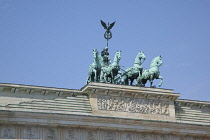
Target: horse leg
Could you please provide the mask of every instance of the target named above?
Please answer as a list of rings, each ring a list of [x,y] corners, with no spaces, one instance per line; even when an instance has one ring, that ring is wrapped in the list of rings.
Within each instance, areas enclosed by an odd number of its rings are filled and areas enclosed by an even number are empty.
[[[89,70],[87,79],[86,83],[87,85],[90,81],[90,70]]]
[[[94,75],[92,71],[90,74],[90,79],[89,77],[91,83],[93,80],[93,75]]]
[[[140,86],[145,87],[146,82],[147,84],[147,79],[145,79],[141,78],[140,82]]]
[[[100,82],[103,82],[104,80],[103,81],[104,77],[104,73],[102,68],[100,75]]]
[[[95,80],[94,78],[95,82],[97,82],[98,78],[98,73],[96,69],[95,72]]]
[[[114,83],[114,73],[115,72],[111,71],[111,83],[115,84]]]
[[[94,81],[93,80],[92,76],[92,72],[89,72],[88,74],[87,83]]]
[[[132,77],[130,80],[130,85],[132,85],[134,80]]]
[[[128,77],[127,76],[123,76],[125,77],[124,80],[124,84],[127,85],[128,85]]]
[[[141,79],[139,75],[136,80],[136,86],[141,86]]]
[[[90,81],[90,76],[88,75],[86,83],[87,85]]]
[[[109,74],[106,73],[105,77],[106,79],[106,83],[111,83],[111,75],[109,78]]]
[[[101,70],[98,70],[97,78],[97,82],[100,82],[100,78]]]
[[[92,79],[91,78],[92,68],[90,64],[89,69],[87,80],[87,83],[91,82]]]
[[[96,70],[96,82],[99,82],[100,78],[100,74],[99,70]]]
[[[153,75],[151,75],[150,78],[150,87],[153,87],[155,86],[152,86],[153,82]]]
[[[94,77],[93,81],[96,82],[97,76],[96,78],[97,74],[97,72],[94,68],[93,73],[94,71]]]
[[[154,81],[150,80],[150,87],[154,87],[152,86],[153,82]]]
[[[96,68],[95,72],[96,70],[95,77],[95,82],[99,81],[98,80],[98,70]]]
[[[164,77],[160,76],[156,79],[161,79],[161,80],[159,84],[159,88],[162,84],[163,82],[163,78]]]
[[[119,80],[118,84],[122,84],[122,80],[123,82],[122,78],[122,74],[120,74]]]
[[[108,76],[106,72],[104,72],[103,77],[103,81],[106,83],[108,83]]]

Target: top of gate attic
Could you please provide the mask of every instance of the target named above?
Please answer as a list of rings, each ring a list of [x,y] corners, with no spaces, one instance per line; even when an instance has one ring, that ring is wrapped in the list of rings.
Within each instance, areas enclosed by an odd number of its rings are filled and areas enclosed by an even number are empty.
[[[121,59],[121,51],[118,50],[115,55],[113,62],[111,64],[111,60],[109,56],[108,47],[108,40],[112,38],[112,34],[111,30],[112,28],[115,24],[115,22],[106,24],[105,22],[101,20],[101,25],[106,29],[104,35],[104,37],[107,41],[107,47],[106,47],[102,50],[100,55],[97,49],[93,49],[93,62],[94,63],[90,64],[87,80],[87,83],[92,82],[99,82],[116,84],[129,85],[142,86],[144,87],[148,80],[150,83],[150,87],[156,87],[153,83],[154,78],[155,79],[160,79],[159,87],[161,86],[163,81],[163,77],[160,74],[159,68],[162,64],[162,57],[160,56],[155,57],[151,62],[150,69],[146,69],[142,66],[143,62],[147,59],[143,51],[138,52],[136,57],[134,61],[133,67],[123,70],[121,67],[120,63],[119,63]]]

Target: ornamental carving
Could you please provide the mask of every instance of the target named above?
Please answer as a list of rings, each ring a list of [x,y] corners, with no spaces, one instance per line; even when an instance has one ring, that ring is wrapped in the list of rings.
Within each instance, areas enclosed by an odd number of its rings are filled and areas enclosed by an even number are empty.
[[[163,140],[168,140],[169,139],[167,135],[162,135],[164,134],[160,135],[160,139]]]
[[[107,131],[106,134],[106,140],[116,140],[116,132],[111,131]]]
[[[150,140],[148,139],[146,134],[142,134],[142,140]]]
[[[156,100],[150,99],[137,99],[125,97],[118,97],[102,96],[98,96],[97,101],[97,105],[99,110],[115,111],[122,112],[136,113],[145,114],[155,114],[166,115],[170,115],[169,110],[169,102],[167,101]]]
[[[74,129],[70,129],[67,131],[67,135],[66,139],[69,140],[77,140],[76,136],[75,131]]]
[[[96,130],[97,129],[89,129],[79,128],[73,129],[75,128],[61,129],[48,128],[28,127],[23,127],[17,130],[15,128],[17,127],[13,126],[9,127],[1,126],[0,124],[0,139],[25,139],[23,140],[30,139],[30,140],[34,139],[55,140],[59,140],[58,135],[60,139],[71,140],[209,140],[209,136],[205,138],[200,136],[183,135],[164,133],[158,133],[152,132],[154,133],[148,132],[135,132],[133,131],[127,132],[119,130],[105,130],[100,128]],[[33,138],[28,138],[31,137]]]
[[[93,132],[92,131],[88,131],[88,140],[95,140],[95,136]]]
[[[55,138],[55,131],[52,129],[48,129],[47,138],[49,140],[54,140]]]
[[[3,138],[13,138],[14,137],[12,133],[12,130],[8,128],[6,128],[5,130],[4,128],[3,134]]]
[[[129,133],[128,132],[125,136],[124,140],[132,140],[132,135]]]
[[[27,128],[26,128],[24,132],[24,136],[29,139],[35,138],[35,133],[33,128],[29,127]]]

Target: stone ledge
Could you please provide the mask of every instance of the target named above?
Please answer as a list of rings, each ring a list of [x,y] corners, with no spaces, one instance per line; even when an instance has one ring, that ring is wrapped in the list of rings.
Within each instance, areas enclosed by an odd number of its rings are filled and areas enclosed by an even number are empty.
[[[0,90],[1,92],[5,91],[6,92],[10,92],[16,94],[25,93],[30,94],[34,94],[32,93],[38,92],[43,95],[54,94],[57,96],[63,96],[65,93],[65,97],[67,95],[74,96],[78,94],[83,94],[81,90],[70,89],[62,88],[47,87],[39,86],[24,85],[18,84],[12,84],[4,83],[0,83]]]
[[[103,95],[119,96],[124,97],[132,97],[136,98],[140,97],[149,98],[162,99],[164,98],[168,100],[175,100],[181,95],[177,93],[173,93],[173,90],[164,89],[154,88],[139,87],[135,86],[119,85],[102,83],[89,82],[84,88],[83,86],[82,92],[84,92],[90,94],[95,94],[95,93]]]
[[[182,105],[190,107],[195,106],[196,106],[201,109],[204,107],[210,107],[210,102],[204,101],[191,100],[181,99],[177,99],[175,103],[176,105],[181,106]]]
[[[39,113],[21,112],[1,111],[0,114],[0,120],[1,124],[18,124],[44,126],[64,127],[73,126],[83,128],[91,128],[96,129],[100,128],[112,130],[134,131],[137,132],[151,132],[151,133],[155,132],[168,134],[193,135],[199,136],[203,137],[210,136],[210,125],[202,125],[196,124],[184,123],[173,121],[160,121],[140,119],[133,119],[114,117],[108,117],[89,115],[67,115],[47,113]]]
[[[127,85],[111,84],[105,83],[95,82],[91,82],[89,83],[82,88],[83,91],[87,86],[91,86],[104,87],[118,88],[125,89],[133,89],[140,90],[138,89],[143,90],[150,90],[150,91],[152,90],[156,92],[160,92],[160,91],[168,93],[173,93],[173,90],[171,89],[155,88],[145,87],[133,86]]]

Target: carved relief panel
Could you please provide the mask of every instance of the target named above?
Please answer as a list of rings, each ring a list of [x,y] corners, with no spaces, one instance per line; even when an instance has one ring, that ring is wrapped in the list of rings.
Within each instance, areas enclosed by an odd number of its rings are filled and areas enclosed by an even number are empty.
[[[114,131],[105,131],[105,140],[116,140],[116,132]]]
[[[95,131],[91,130],[90,129],[87,133],[87,140],[98,140],[96,139],[96,135]]]
[[[152,134],[145,133],[141,133],[140,135],[140,139],[143,140],[150,140],[152,138]]]
[[[170,115],[169,108],[169,102],[167,101],[158,100],[148,99],[130,98],[126,97],[120,97],[102,96],[98,96],[97,99],[97,106],[99,110],[113,111],[122,112],[136,113],[143,114],[154,114],[165,115],[169,116]]]
[[[52,128],[48,128],[46,129],[45,130],[45,139],[48,140],[57,140],[57,130]]]
[[[24,138],[29,139],[33,139],[37,138],[37,128],[31,127],[27,127],[23,129],[24,133],[23,131],[24,137]]]
[[[77,136],[78,138],[77,134],[78,135],[77,133],[77,129],[73,128],[69,129],[67,129],[66,132],[66,140],[78,140]]]
[[[125,133],[123,139],[124,140],[133,140],[133,134],[131,133]]]
[[[15,132],[15,128],[13,127],[4,127],[2,128],[1,129],[1,138],[10,139],[15,138],[16,137]]]
[[[168,135],[160,134],[159,136],[158,134],[158,139],[163,140],[168,140],[169,138],[169,136]]]

